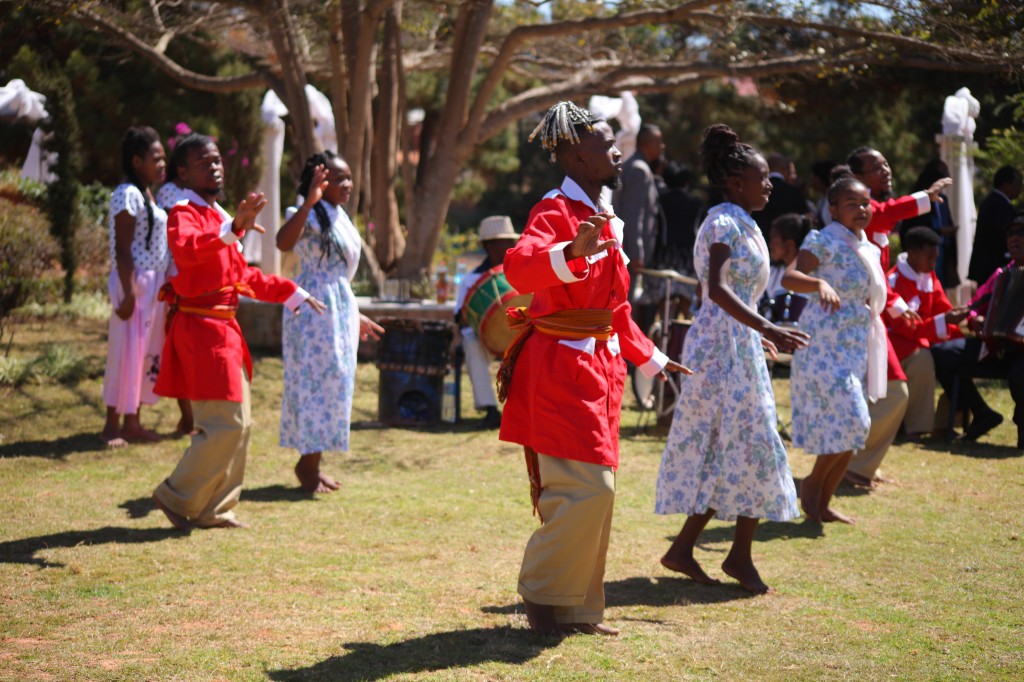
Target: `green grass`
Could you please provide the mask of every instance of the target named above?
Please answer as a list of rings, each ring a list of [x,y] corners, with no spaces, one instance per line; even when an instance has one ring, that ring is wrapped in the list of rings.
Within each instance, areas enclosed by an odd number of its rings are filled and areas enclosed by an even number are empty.
[[[297,493],[291,471],[296,455],[276,445],[282,370],[279,358],[257,358],[253,397],[256,424],[239,516],[251,530],[175,533],[148,502],[152,490],[172,469],[186,444],[182,439],[106,452],[95,437],[102,425],[101,378],[90,370],[79,383],[32,382],[0,390],[0,679],[7,680],[733,680],[1011,680],[1024,678],[1024,542],[1020,515],[1024,468],[1009,419],[982,445],[898,445],[882,467],[896,482],[868,495],[846,492],[837,503],[860,521],[854,528],[796,523],[767,523],[760,529],[754,559],[778,595],[750,598],[735,586],[703,587],[671,575],[657,563],[683,519],[653,515],[653,491],[665,434],[635,429],[641,415],[630,408],[623,417],[622,463],[607,575],[608,621],[624,631],[614,640],[578,636],[555,642],[529,633],[514,586],[524,545],[533,527],[521,450],[468,426],[420,431],[384,428],[375,422],[378,373],[372,365],[359,366],[352,454],[327,456],[326,469],[344,482],[342,491],[314,498]],[[31,355],[50,342],[102,369],[105,323],[96,319],[23,317],[18,320],[12,357]],[[699,557],[714,576],[731,542],[732,524],[713,522],[702,540]],[[144,423],[168,434],[178,418],[172,401],[143,412]],[[1005,415],[1012,407],[1004,387],[985,385],[985,392]],[[811,458],[793,450],[790,460],[797,477],[810,470]],[[778,381],[782,411],[789,402],[785,381]]]

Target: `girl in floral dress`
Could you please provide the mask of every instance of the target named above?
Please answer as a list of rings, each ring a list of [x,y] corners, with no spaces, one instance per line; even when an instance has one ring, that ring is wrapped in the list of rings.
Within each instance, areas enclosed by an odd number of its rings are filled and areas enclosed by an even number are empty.
[[[127,131],[122,142],[122,164],[125,180],[111,194],[109,218],[111,268],[108,290],[113,307],[108,334],[108,351],[104,376],[103,395],[107,408],[105,425],[99,437],[111,448],[124,447],[130,441],[158,441],[157,434],[142,427],[139,416],[141,403],[152,404],[158,399],[152,391],[158,371],[163,319],[158,313],[157,293],[165,280],[171,260],[167,242],[167,213],[155,205],[150,188],[163,180],[165,171],[165,153],[157,132],[149,127],[133,127]]]
[[[722,192],[726,202],[712,208],[698,232],[693,259],[706,298],[687,337],[681,362],[695,369],[694,375],[682,377],[681,391],[657,480],[656,513],[663,514],[685,513],[689,515],[661,564],[705,584],[715,584],[693,557],[694,546],[711,517],[736,521],[735,539],[721,569],[752,593],[769,592],[751,559],[751,544],[760,518],[784,522],[800,515],[784,445],[778,435],[774,396],[764,354],[789,351],[807,344],[807,335],[799,331],[777,327],[756,313],[756,303],[768,282],[769,260],[766,242],[750,213],[766,206],[771,190],[767,165],[760,152],[742,142],[731,129],[721,123],[705,130],[701,150],[704,169],[712,186]]]
[[[843,166],[836,169],[827,197],[833,222],[806,238],[795,262],[783,278],[783,287],[811,296],[799,322],[811,336],[809,347],[794,354],[791,376],[794,445],[817,457],[811,474],[801,481],[800,502],[808,518],[815,521],[853,523],[852,519],[830,507],[831,499],[848,466],[853,450],[864,447],[871,426],[867,401],[886,397],[887,349],[884,325],[878,317],[886,301],[886,287],[878,247],[871,243],[864,232],[872,217],[870,191]]]
[[[298,192],[302,201],[301,206],[288,209],[288,219],[277,235],[277,246],[284,251],[296,250],[302,270],[295,283],[328,306],[325,314],[318,316],[284,314],[283,329],[284,393],[282,401],[280,440],[281,446],[296,448],[301,456],[294,470],[303,489],[308,492],[329,492],[340,487],[337,482],[320,471],[321,454],[324,450],[348,451],[357,348],[360,338],[377,337],[384,330],[359,312],[349,284],[358,266],[361,248],[361,237],[342,207],[349,200],[352,189],[352,175],[348,165],[334,153],[328,151],[309,157],[303,171]]]

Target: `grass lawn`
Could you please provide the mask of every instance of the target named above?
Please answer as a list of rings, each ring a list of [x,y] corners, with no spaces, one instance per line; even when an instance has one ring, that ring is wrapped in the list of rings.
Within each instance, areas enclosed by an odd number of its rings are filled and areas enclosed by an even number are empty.
[[[5,680],[678,680],[1024,680],[1024,524],[1021,519],[1024,466],[1009,419],[980,445],[904,444],[893,448],[882,468],[894,482],[869,495],[843,491],[837,506],[859,519],[855,527],[772,522],[760,528],[754,559],[777,595],[749,597],[733,583],[707,588],[672,575],[657,563],[684,519],[653,515],[653,492],[665,433],[635,428],[642,415],[631,408],[623,415],[622,463],[606,580],[608,621],[624,632],[616,639],[575,636],[558,641],[528,632],[515,581],[526,540],[534,526],[521,450],[469,425],[424,431],[385,428],[376,423],[378,371],[371,365],[359,366],[352,453],[326,457],[326,470],[344,481],[341,492],[314,497],[298,492],[291,470],[297,455],[276,445],[283,366],[277,357],[257,358],[253,395],[255,427],[239,518],[253,525],[250,530],[176,533],[148,501],[152,490],[173,468],[186,444],[183,439],[107,452],[96,438],[104,417],[100,393],[106,322],[82,318],[18,319],[12,355],[37,352],[48,342],[73,350],[87,358],[87,378],[74,385],[32,383],[0,390],[0,675]],[[699,559],[716,578],[731,541],[732,524],[712,522],[702,541]],[[177,420],[175,403],[164,401],[143,415],[144,423],[168,434]],[[985,385],[986,394],[1005,416],[1012,408],[1005,386]],[[797,477],[809,472],[812,458],[793,450],[790,462]],[[788,411],[788,385],[779,381],[780,410]],[[472,403],[467,380],[462,402]]]

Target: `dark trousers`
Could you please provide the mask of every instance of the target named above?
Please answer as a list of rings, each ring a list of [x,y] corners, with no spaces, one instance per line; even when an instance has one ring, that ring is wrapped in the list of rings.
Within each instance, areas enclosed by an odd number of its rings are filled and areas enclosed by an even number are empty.
[[[946,393],[951,396],[954,382],[959,376],[958,410],[966,406],[975,416],[992,411],[978,391],[973,380],[974,376],[1007,378],[1011,395],[1015,404],[1013,419],[1018,428],[1018,442],[1024,438],[1024,352],[1014,347],[1007,349],[1002,355],[990,354],[982,361],[977,360],[983,342],[977,338],[965,339],[961,338],[932,346],[931,350],[935,364],[936,377]]]

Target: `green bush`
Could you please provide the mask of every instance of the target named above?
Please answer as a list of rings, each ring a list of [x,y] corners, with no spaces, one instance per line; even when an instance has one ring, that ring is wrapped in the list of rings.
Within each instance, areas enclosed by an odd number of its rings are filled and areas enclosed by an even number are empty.
[[[13,309],[21,305],[39,290],[45,271],[51,268],[59,250],[56,241],[49,233],[48,222],[41,212],[30,204],[19,204],[0,198],[0,325]]]
[[[95,373],[90,371],[90,361],[68,346],[54,344],[46,346],[41,354],[34,357],[0,357],[0,385],[19,386],[29,383],[43,384],[51,381],[68,384],[75,384]]]

